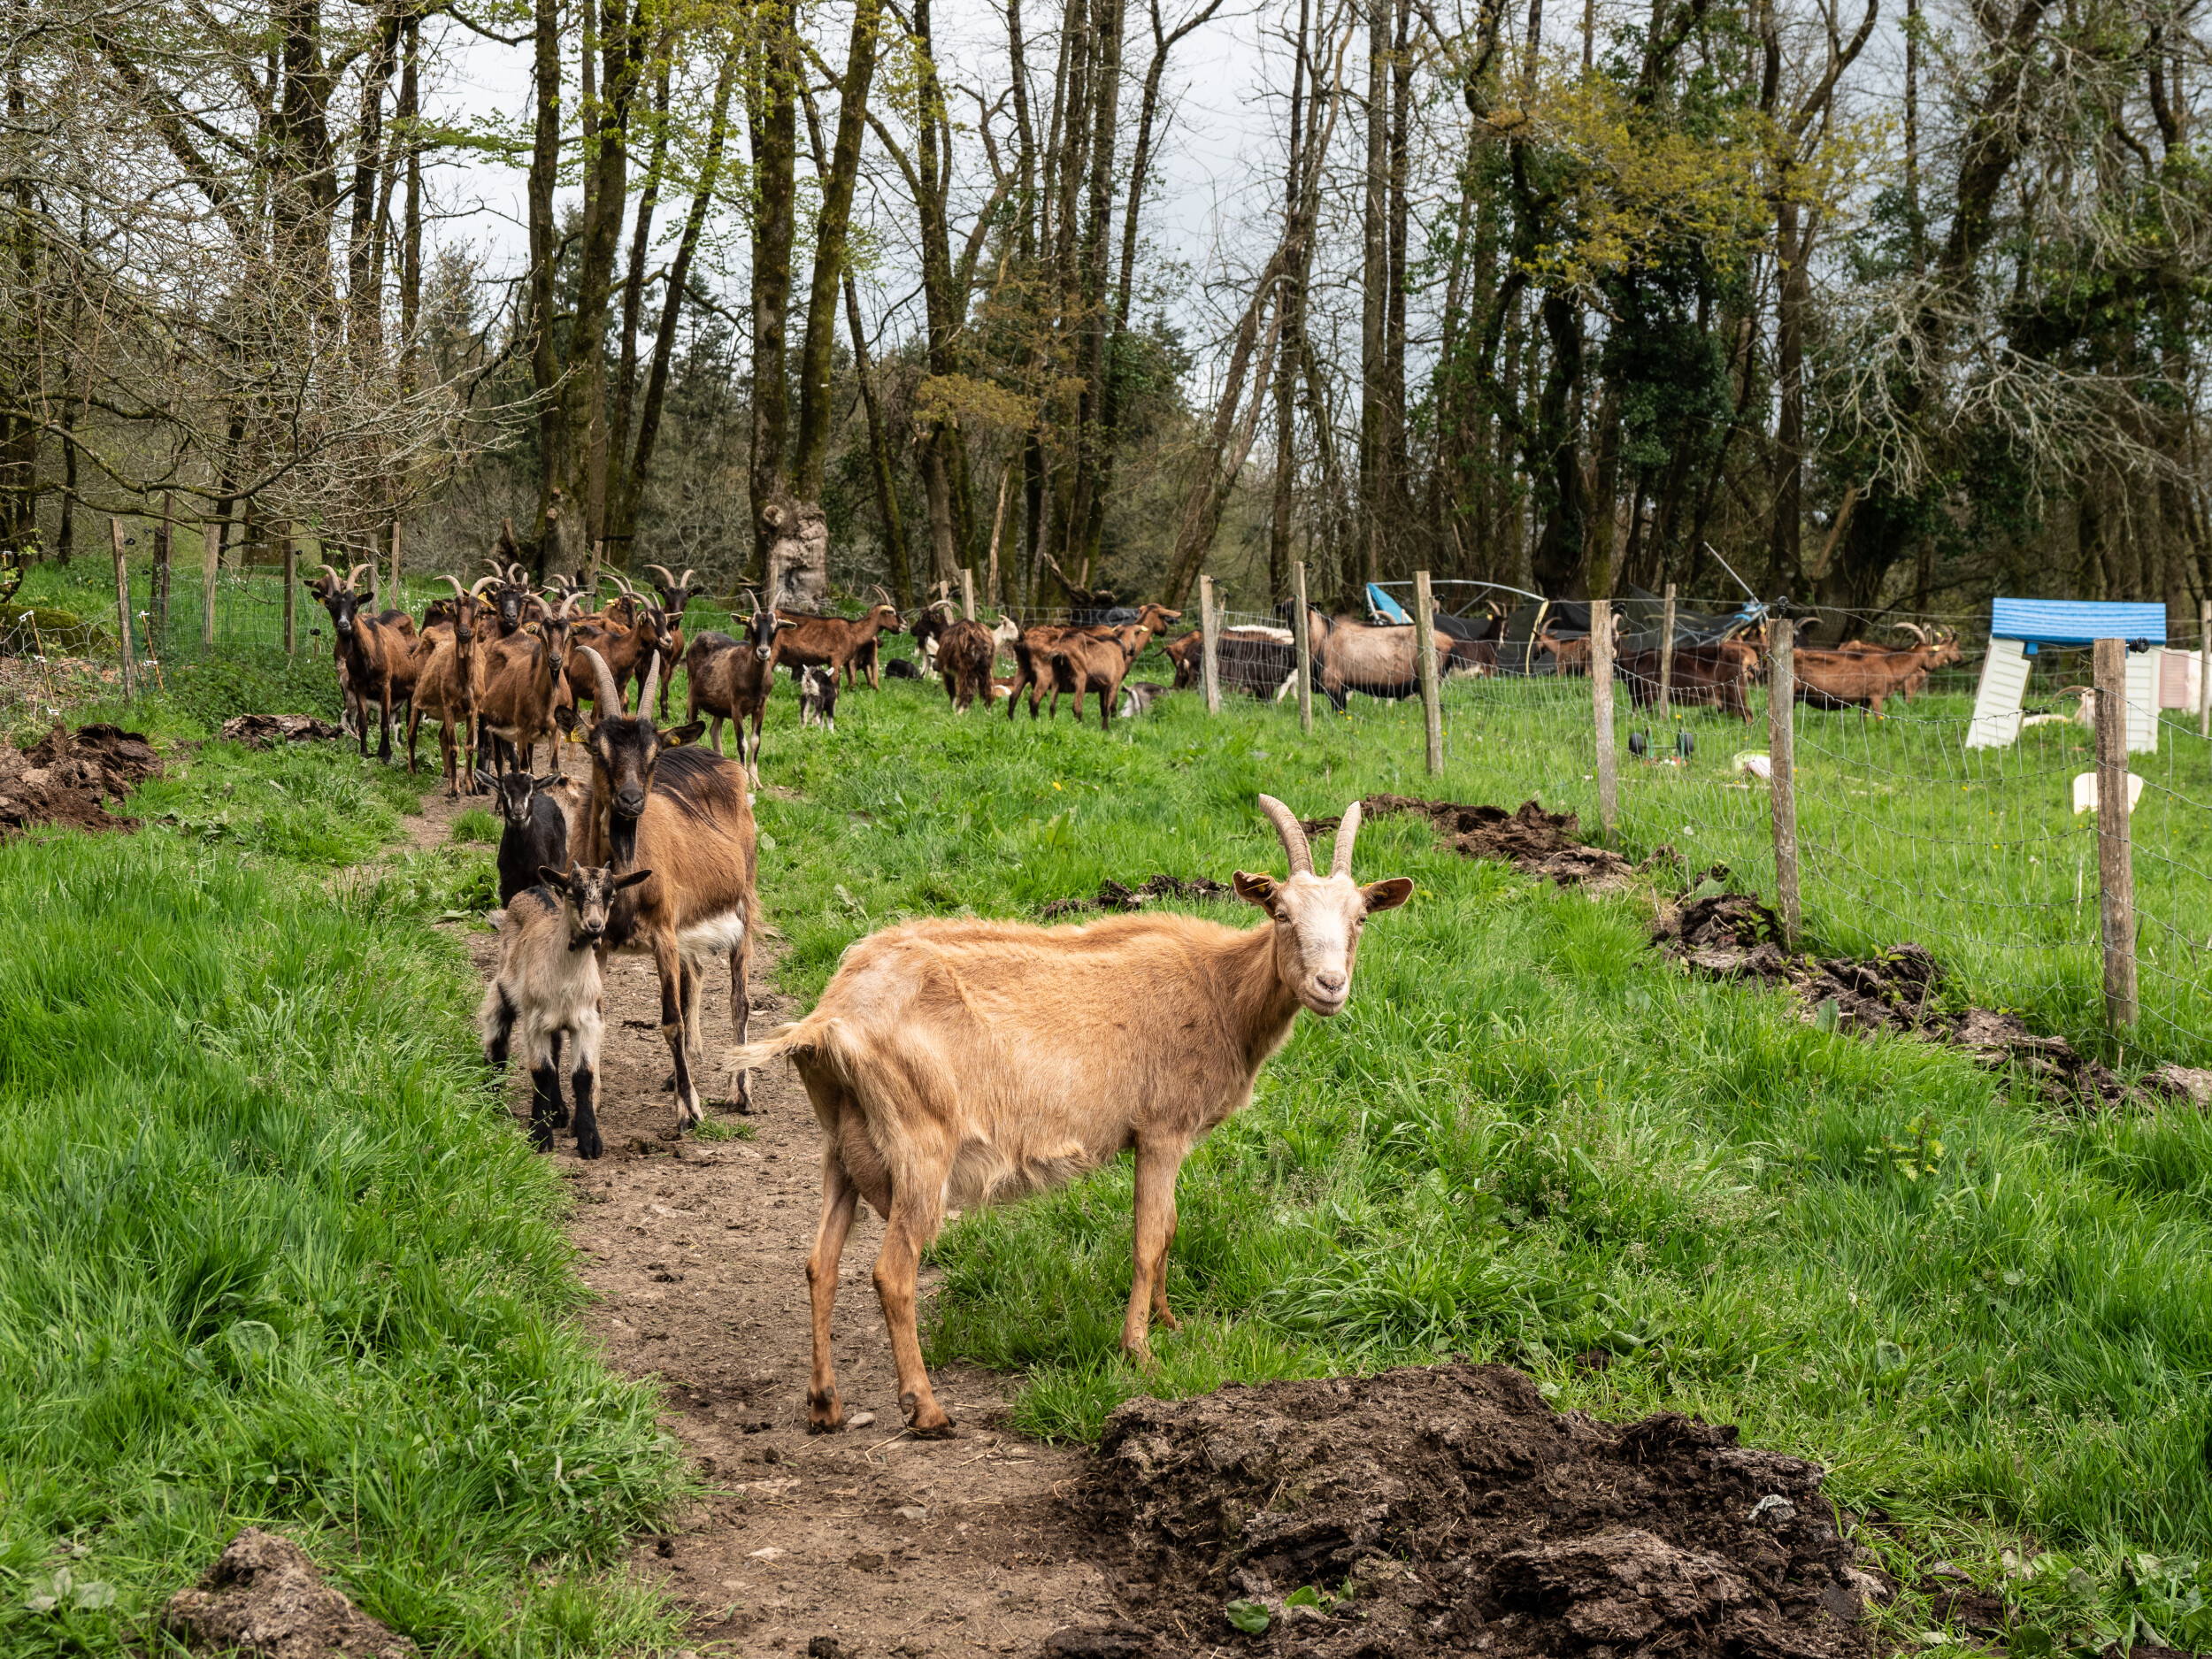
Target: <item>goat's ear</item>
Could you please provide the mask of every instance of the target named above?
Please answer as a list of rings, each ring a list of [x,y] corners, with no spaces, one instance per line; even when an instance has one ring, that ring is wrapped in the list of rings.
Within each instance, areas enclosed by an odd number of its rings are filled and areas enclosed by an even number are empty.
[[[658,741],[671,746],[679,746],[695,741],[706,731],[706,722],[695,721],[658,733]]]
[[[572,737],[581,736],[583,727],[577,707],[573,703],[557,705],[552,713],[556,722],[565,733]]]
[[[632,872],[618,879],[613,884],[613,890],[618,891],[638,885],[650,879],[653,873],[650,869]]]
[[[557,772],[532,780],[534,788],[541,791],[552,789],[564,780],[562,775]]]
[[[1248,873],[1240,871],[1233,874],[1233,887],[1237,897],[1247,902],[1272,912],[1272,902],[1277,888],[1276,881],[1270,875]]]
[[[1362,888],[1368,913],[1397,908],[1404,904],[1411,895],[1414,885],[1410,879],[1400,877],[1387,879],[1369,884]]]
[[[475,768],[472,773],[477,781],[489,790],[497,792],[501,787],[499,779],[489,772],[480,768]]]
[[[537,872],[539,882],[557,892],[565,888],[567,880],[566,872],[549,864],[541,864]]]

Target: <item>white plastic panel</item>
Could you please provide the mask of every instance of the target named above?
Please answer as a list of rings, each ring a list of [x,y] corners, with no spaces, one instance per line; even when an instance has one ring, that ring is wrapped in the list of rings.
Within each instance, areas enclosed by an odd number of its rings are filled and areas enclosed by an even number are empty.
[[[1993,638],[1985,660],[1974,711],[1964,744],[1967,749],[2001,747],[2013,743],[2019,737],[2022,701],[2032,666],[2018,639]]]

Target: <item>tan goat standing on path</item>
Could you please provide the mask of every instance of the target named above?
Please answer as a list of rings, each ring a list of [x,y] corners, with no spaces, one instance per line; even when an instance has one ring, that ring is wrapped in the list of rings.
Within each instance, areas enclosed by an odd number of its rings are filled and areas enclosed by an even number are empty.
[[[1235,872],[1235,894],[1269,914],[1272,925],[1246,931],[1176,914],[1136,915],[1058,929],[954,918],[904,923],[853,945],[811,1014],[731,1056],[741,1071],[783,1055],[795,1062],[824,1130],[822,1217],[807,1269],[813,1304],[810,1428],[828,1432],[845,1420],[831,1362],[831,1320],[840,1257],[861,1196],[887,1222],[873,1277],[891,1338],[902,1407],[916,1434],[942,1437],[953,1425],[934,1399],[921,1356],[915,1316],[918,1265],[949,1204],[964,1209],[1054,1187],[1133,1149],[1135,1159],[1133,1279],[1121,1346],[1148,1363],[1148,1315],[1176,1329],[1164,1291],[1166,1258],[1176,1228],[1175,1185],[1183,1160],[1210,1129],[1249,1102],[1257,1070],[1287,1037],[1299,1007],[1332,1018],[1347,1005],[1360,932],[1368,914],[1403,904],[1413,884],[1400,877],[1358,887],[1349,875],[1360,805],[1345,810],[1329,876],[1317,875],[1300,823],[1280,801],[1259,796],[1288,854],[1288,878]]]

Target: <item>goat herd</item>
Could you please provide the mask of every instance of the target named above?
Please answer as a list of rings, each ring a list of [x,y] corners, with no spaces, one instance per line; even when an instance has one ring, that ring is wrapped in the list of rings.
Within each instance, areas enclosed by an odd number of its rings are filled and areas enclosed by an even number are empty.
[[[1360,806],[1344,811],[1328,876],[1318,875],[1298,818],[1278,800],[1258,797],[1288,856],[1286,878],[1236,872],[1233,891],[1269,919],[1248,932],[1191,917],[1138,914],[1056,929],[955,918],[907,922],[852,948],[810,1016],[749,1047],[747,974],[761,915],[749,767],[757,764],[760,708],[778,660],[795,663],[833,695],[839,677],[875,679],[874,641],[901,623],[887,602],[856,622],[753,611],[742,638],[680,635],[689,578],[658,569],[659,605],[628,588],[598,616],[579,616],[580,593],[531,594],[511,566],[454,591],[417,622],[400,611],[362,616],[352,580],[326,566],[319,591],[337,629],[339,669],[365,752],[372,704],[388,761],[394,701],[407,703],[410,764],[420,718],[435,715],[449,778],[495,790],[502,808],[500,961],[476,1020],[488,1063],[522,1059],[533,1080],[529,1133],[542,1151],[567,1127],[582,1158],[603,1155],[596,1113],[604,962],[612,952],[650,955],[657,972],[679,1135],[703,1119],[701,991],[716,957],[729,958],[734,1104],[750,1110],[749,1068],[780,1056],[795,1064],[823,1130],[823,1211],[809,1263],[814,1348],[809,1426],[822,1432],[844,1426],[829,1348],[838,1262],[861,1198],[887,1223],[875,1271],[910,1429],[926,1437],[951,1432],[922,1362],[915,1319],[916,1271],[948,1208],[1010,1199],[1062,1182],[1133,1148],[1136,1160],[1133,1282],[1122,1343],[1148,1362],[1151,1321],[1175,1327],[1164,1289],[1180,1164],[1211,1128],[1249,1101],[1258,1069],[1287,1037],[1301,1006],[1325,1018],[1345,1008],[1365,918],[1406,902],[1409,880],[1355,884],[1349,872]],[[999,643],[1011,644],[1021,672],[1003,693],[1098,695],[1105,719],[1129,663],[1172,614],[1148,606],[1134,621],[1002,636],[961,619],[920,629],[958,710],[984,695]],[[575,740],[591,758],[590,784],[530,773],[535,743]],[[666,664],[687,666],[690,707],[684,726],[663,727]],[[697,743],[702,710],[738,728],[740,758]],[[1125,988],[1134,983],[1172,1018],[1130,1022]],[[463,769],[455,751],[481,740],[499,772]]]
[[[1359,803],[1343,812],[1328,876],[1320,876],[1296,814],[1261,795],[1290,866],[1286,879],[1235,872],[1233,891],[1268,919],[1250,931],[1187,916],[1141,913],[1056,929],[957,917],[905,922],[856,943],[810,1016],[749,1044],[749,962],[761,920],[754,811],[763,711],[780,662],[800,678],[803,718],[833,722],[837,688],[893,675],[941,675],[955,712],[993,701],[1097,699],[1102,726],[1110,719],[1130,664],[1179,614],[1156,604],[1080,625],[989,627],[932,607],[907,625],[887,596],[856,620],[751,608],[740,635],[683,633],[693,575],[651,565],[653,598],[618,577],[610,603],[565,581],[534,593],[518,565],[493,560],[491,572],[412,618],[401,610],[365,614],[353,582],[327,565],[315,590],[334,619],[339,677],[365,755],[371,718],[389,761],[394,704],[406,704],[410,769],[422,718],[434,717],[449,792],[491,789],[500,799],[500,964],[477,1016],[486,1060],[522,1059],[534,1082],[529,1133],[541,1151],[566,1127],[584,1159],[604,1152],[595,1117],[604,962],[612,952],[650,956],[657,974],[678,1136],[702,1120],[703,976],[720,956],[729,961],[733,1103],[750,1110],[749,1069],[780,1056],[794,1064],[823,1131],[822,1216],[809,1262],[814,1351],[809,1425],[826,1432],[844,1425],[829,1346],[839,1260],[860,1199],[887,1224],[875,1272],[910,1429],[923,1436],[950,1432],[923,1366],[914,1317],[918,1263],[948,1210],[1011,1199],[1060,1183],[1131,1150],[1135,1155],[1133,1270],[1122,1347],[1148,1362],[1151,1322],[1176,1327],[1164,1289],[1179,1168],[1196,1142],[1250,1099],[1257,1070],[1287,1037],[1301,1006],[1324,1019],[1344,1010],[1366,917],[1406,902],[1411,883],[1351,879]],[[1413,631],[1308,613],[1314,680],[1338,707],[1349,690],[1402,697],[1413,689]],[[1800,684],[1855,707],[1899,693],[1958,653],[1955,641],[1926,639],[1908,652],[1857,646],[1799,656]],[[1746,641],[1675,650],[1672,695],[1740,714],[1761,654]],[[1291,635],[1264,628],[1224,631],[1217,662],[1225,683],[1278,696]],[[1438,654],[1449,672],[1495,673],[1496,643],[1439,628]],[[1588,672],[1587,641],[1541,641],[1553,672]],[[901,630],[916,635],[920,657],[879,670],[878,641]],[[1182,687],[1198,676],[1196,634],[1164,643]],[[688,686],[684,724],[666,726],[670,679],[680,663]],[[589,785],[561,774],[565,741],[588,754]],[[1657,684],[1658,666],[1632,657],[1619,667],[1636,687]],[[1150,1017],[1129,1018],[1128,986],[1144,985]],[[550,775],[531,773],[539,741],[555,746]],[[737,731],[737,758],[721,753],[722,722]],[[995,674],[1003,648],[1018,672]]]

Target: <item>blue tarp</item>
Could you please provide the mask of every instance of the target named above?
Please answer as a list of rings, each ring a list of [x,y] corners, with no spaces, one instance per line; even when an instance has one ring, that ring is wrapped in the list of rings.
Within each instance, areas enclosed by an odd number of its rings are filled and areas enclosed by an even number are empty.
[[[1367,599],[1372,611],[1388,624],[1410,626],[1412,619],[1408,612],[1378,584],[1369,583],[1366,588]]]
[[[1993,600],[1991,637],[2059,645],[2085,646],[2101,638],[2146,639],[2162,644],[2167,637],[2166,608],[2162,603],[2111,603],[2017,599],[2000,597]]]

